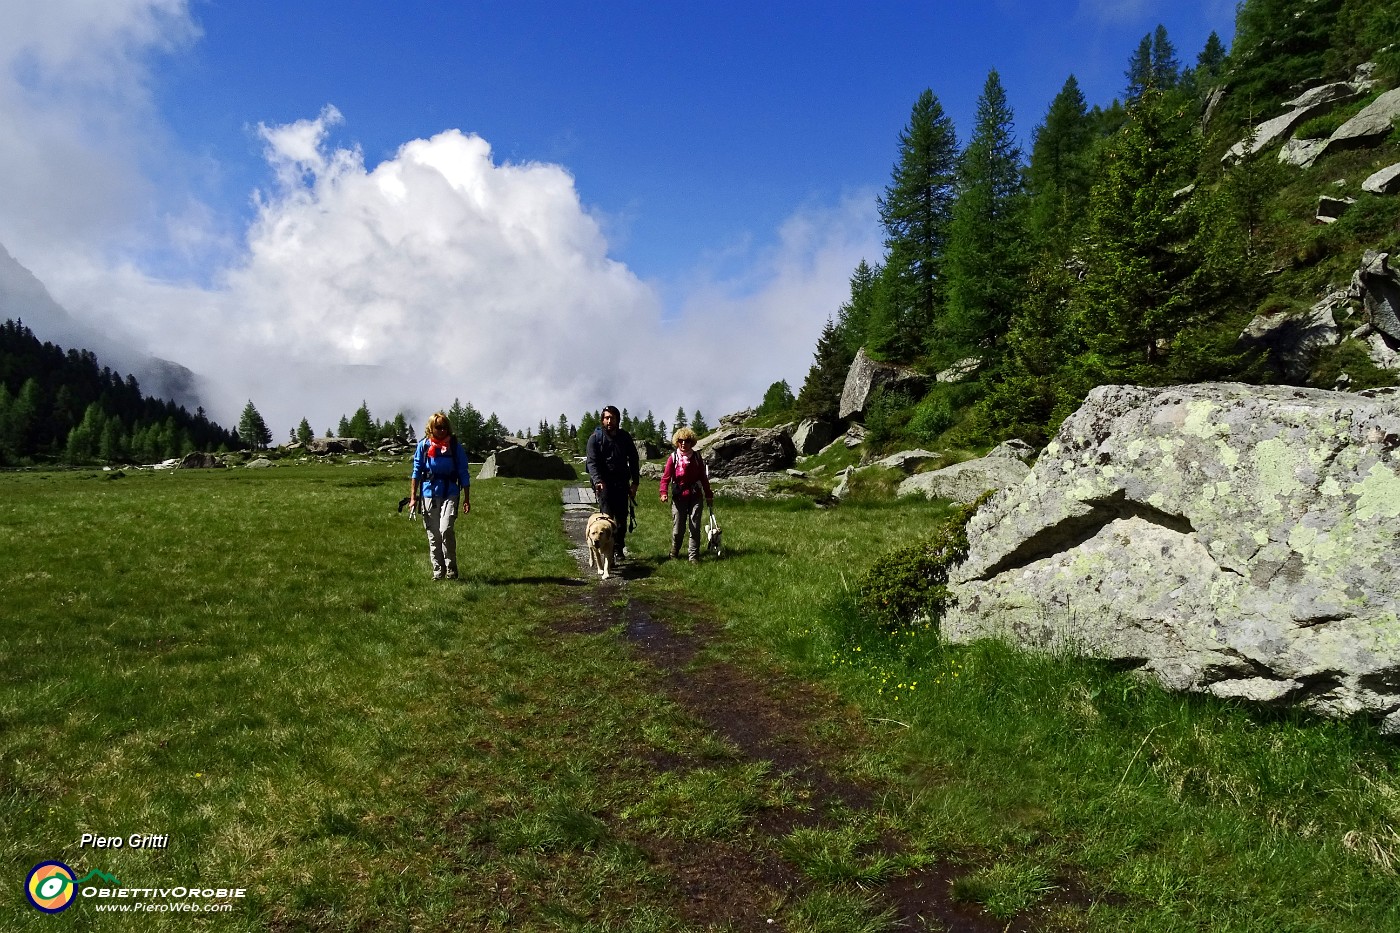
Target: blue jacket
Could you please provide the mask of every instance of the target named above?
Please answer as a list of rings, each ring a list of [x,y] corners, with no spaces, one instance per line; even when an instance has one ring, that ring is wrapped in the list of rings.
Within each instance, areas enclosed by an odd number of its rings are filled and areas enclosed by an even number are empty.
[[[422,480],[421,496],[425,498],[449,498],[457,496],[461,489],[469,487],[468,459],[465,450],[453,435],[450,440],[450,451],[431,458],[427,454],[432,439],[425,438],[419,442],[414,454],[412,480]]]

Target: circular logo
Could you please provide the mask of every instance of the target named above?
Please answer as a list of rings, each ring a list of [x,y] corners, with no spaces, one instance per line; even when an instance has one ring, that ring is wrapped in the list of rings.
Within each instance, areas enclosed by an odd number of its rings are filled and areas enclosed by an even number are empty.
[[[26,883],[26,894],[31,904],[38,910],[49,913],[61,912],[72,904],[75,898],[76,890],[74,873],[66,864],[56,861],[46,861],[35,866],[29,874]]]

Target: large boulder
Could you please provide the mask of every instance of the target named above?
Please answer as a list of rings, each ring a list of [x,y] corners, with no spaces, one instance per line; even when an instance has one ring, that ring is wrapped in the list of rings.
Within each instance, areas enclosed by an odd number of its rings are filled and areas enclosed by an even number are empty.
[[[1321,348],[1336,345],[1340,339],[1340,330],[1335,317],[1336,309],[1344,307],[1349,299],[1349,290],[1343,289],[1330,294],[1305,312],[1280,312],[1258,315],[1247,326],[1238,339],[1238,346],[1243,349],[1257,349],[1267,353],[1274,364],[1287,379],[1296,382],[1305,381]]]
[[[1327,152],[1370,145],[1377,143],[1392,132],[1395,121],[1400,118],[1400,89],[1393,89],[1382,94],[1375,100],[1333,132],[1315,158]]]
[[[359,438],[313,437],[306,445],[307,452],[317,456],[325,456],[331,454],[341,454],[350,453],[365,454],[369,452],[368,446]]]
[[[225,464],[216,454],[205,452],[190,452],[178,463],[179,469],[224,468]]]
[[[1063,425],[1026,480],[989,501],[968,524],[969,556],[951,575],[956,604],[943,619],[944,636],[955,643],[992,635],[1139,666],[1169,688],[1299,706],[1328,715],[1370,714],[1389,732],[1400,732],[1400,567],[1394,556],[1400,522],[1400,390],[1353,394],[1277,386],[1202,384],[1168,388],[1100,386]]]
[[[726,428],[708,435],[697,444],[696,449],[703,455],[711,476],[718,477],[732,477],[765,473],[781,472],[793,466],[796,459],[796,450],[789,434],[781,429],[756,430],[737,428]]]
[[[897,488],[897,495],[901,497],[920,494],[928,498],[946,499],[961,503],[972,503],[985,492],[1009,489],[1021,483],[1030,472],[1030,467],[1017,458],[1002,456],[988,456],[928,472],[917,474],[901,482]]]
[[[819,418],[802,420],[798,425],[792,436],[795,449],[799,455],[810,455],[818,453],[834,440],[836,433],[836,426],[828,420]]]
[[[927,389],[928,377],[909,367],[890,363],[878,362],[870,358],[861,347],[848,372],[841,398],[838,415],[842,419],[863,416],[875,394],[880,388],[901,389],[920,395]]]
[[[511,445],[496,451],[486,458],[477,478],[511,478],[549,480],[577,480],[578,473],[574,466],[555,455],[546,455],[529,448]]]
[[[1221,158],[1226,165],[1233,165],[1287,137],[1292,131],[1306,120],[1319,114],[1331,106],[1331,102],[1315,102],[1300,106],[1254,127],[1249,137],[1232,146]]]

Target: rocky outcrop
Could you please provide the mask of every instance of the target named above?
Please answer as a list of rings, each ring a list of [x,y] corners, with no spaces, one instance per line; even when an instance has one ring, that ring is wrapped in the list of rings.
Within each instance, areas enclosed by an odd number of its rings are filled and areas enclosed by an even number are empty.
[[[908,474],[912,474],[917,470],[932,463],[943,460],[942,455],[922,449],[913,449],[899,452],[888,456],[878,461],[873,465],[889,469],[896,469]]]
[[[792,467],[796,459],[796,450],[788,433],[780,429],[757,430],[737,428],[726,428],[708,435],[695,447],[703,456],[712,477],[732,477],[765,473],[780,473]]]
[[[965,504],[973,502],[985,492],[1009,489],[1021,483],[1030,472],[1030,467],[1020,460],[1012,457],[990,456],[955,464],[941,469],[914,475],[900,483],[896,494],[901,497],[920,494],[928,498],[945,499]]]
[[[921,396],[928,384],[928,377],[909,367],[896,364],[874,361],[861,347],[848,372],[841,398],[838,415],[842,419],[863,417],[876,392],[882,388],[907,391]]]
[[[946,369],[939,372],[935,375],[935,381],[940,383],[953,384],[964,381],[977,373],[983,365],[982,357],[969,357],[958,361]]]
[[[956,643],[990,635],[1136,665],[1170,688],[1302,706],[1329,715],[1368,714],[1382,720],[1385,732],[1400,732],[1400,568],[1393,551],[1400,524],[1400,389],[1353,394],[1274,386],[1204,384],[1171,388],[1099,387],[1063,426],[1025,481],[991,500],[969,523],[969,557],[952,575],[956,604],[942,621],[945,637]]]
[[[1306,103],[1256,126],[1250,136],[1231,147],[1221,159],[1227,165],[1234,165],[1251,155],[1279,142],[1306,120],[1322,113],[1331,106],[1332,101]]]
[[[1400,89],[1394,89],[1384,93],[1358,113],[1335,130],[1321,145],[1310,147],[1305,156],[1298,153],[1281,153],[1280,160],[1307,168],[1328,152],[1373,144],[1389,135],[1396,120],[1400,118]]]
[[[495,452],[486,458],[478,475],[479,479],[498,478],[514,478],[538,480],[577,480],[578,472],[574,466],[555,455],[547,455],[526,447],[508,446]]]

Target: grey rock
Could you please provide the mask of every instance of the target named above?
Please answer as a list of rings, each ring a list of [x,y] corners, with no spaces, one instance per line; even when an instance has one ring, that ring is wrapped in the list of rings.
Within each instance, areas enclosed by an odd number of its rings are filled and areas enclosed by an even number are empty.
[[[478,475],[479,479],[496,478],[514,478],[538,480],[578,480],[578,472],[575,467],[558,456],[544,454],[529,448],[514,446],[507,446],[495,452],[486,458]]]
[[[1400,518],[1400,394],[1386,392],[1375,396],[1276,386],[1202,384],[1167,388],[1100,386],[1062,427],[1023,483],[994,498],[969,522],[970,556],[952,575],[956,604],[943,620],[944,636],[955,643],[988,636],[1132,664],[1170,688],[1299,705],[1322,714],[1390,716],[1400,707],[1400,567],[1393,555]]]
[[[703,454],[711,477],[733,477],[783,471],[795,465],[796,451],[792,439],[786,432],[778,429],[757,430],[738,428],[726,428],[709,435],[696,445],[696,449]]]
[[[1034,458],[1036,451],[1029,443],[1017,438],[1012,438],[1002,443],[988,453],[986,457],[1004,457],[1027,462]]]
[[[1320,156],[1327,146],[1327,140],[1317,139],[1295,139],[1286,140],[1280,151],[1278,159],[1281,163],[1303,168],[1310,167]]]
[[[739,427],[756,416],[756,410],[753,408],[748,408],[741,411],[721,416],[719,420],[720,427]]]
[[[937,382],[951,384],[962,382],[974,374],[981,368],[983,361],[981,357],[971,357],[960,360],[948,368],[936,374],[935,378]]]
[[[835,439],[836,426],[826,419],[806,419],[799,423],[792,435],[794,446],[799,455],[809,455],[818,453]]]
[[[1319,153],[1318,157],[1327,152],[1373,144],[1389,135],[1396,120],[1400,118],[1400,89],[1393,89],[1382,94],[1374,101],[1336,130]]]
[[[1334,82],[1309,89],[1291,101],[1284,102],[1283,107],[1295,109],[1324,105],[1331,105],[1356,98],[1361,92],[1352,84],[1348,82]]]
[[[1362,191],[1378,195],[1389,195],[1400,191],[1400,163],[1396,163],[1372,174],[1362,184]]]
[[[1400,353],[1383,334],[1377,331],[1373,331],[1365,339],[1368,356],[1378,369],[1390,371],[1400,369]]]
[[[274,463],[270,460],[266,458],[257,458],[247,463],[245,466],[250,469],[263,469],[273,467]]]
[[[1296,108],[1255,126],[1252,136],[1238,142],[1228,150],[1222,158],[1222,162],[1228,165],[1234,165],[1251,155],[1263,150],[1285,138],[1298,126],[1306,120],[1322,112],[1329,105],[1315,104]]]
[[[217,468],[222,468],[226,465],[216,454],[204,452],[191,452],[180,461],[179,468],[184,469]]]
[[[901,482],[897,488],[897,495],[901,497],[919,494],[929,498],[946,499],[961,503],[971,503],[987,491],[1005,490],[1019,485],[1030,472],[1030,468],[1020,460],[1004,457],[983,457],[936,470],[915,475]]]
[[[306,444],[307,452],[317,456],[351,453],[364,454],[369,453],[369,449],[365,443],[357,438],[344,438],[322,437],[313,439]]]
[[[1355,199],[1348,197],[1340,198],[1324,195],[1319,197],[1314,219],[1321,223],[1333,223],[1342,216],[1351,205],[1355,203]]]
[[[1324,347],[1336,345],[1340,339],[1340,330],[1335,320],[1334,309],[1346,304],[1349,292],[1342,290],[1332,293],[1304,313],[1278,313],[1256,316],[1240,335],[1237,345],[1243,349],[1263,349],[1288,380],[1300,382],[1306,379],[1320,350]]]
[[[921,395],[928,385],[928,377],[909,367],[890,363],[878,362],[870,358],[861,347],[848,372],[840,402],[839,415],[841,419],[863,416],[875,393],[882,388],[910,391]]]
[[[1368,322],[1393,341],[1400,341],[1400,278],[1388,265],[1389,253],[1368,250],[1363,257],[1361,265],[1353,276],[1352,285],[1353,294],[1361,299],[1367,315]]]
[[[896,469],[908,474],[912,474],[921,467],[934,462],[940,461],[944,458],[939,454],[920,449],[899,452],[877,461],[875,465],[889,469]]]

